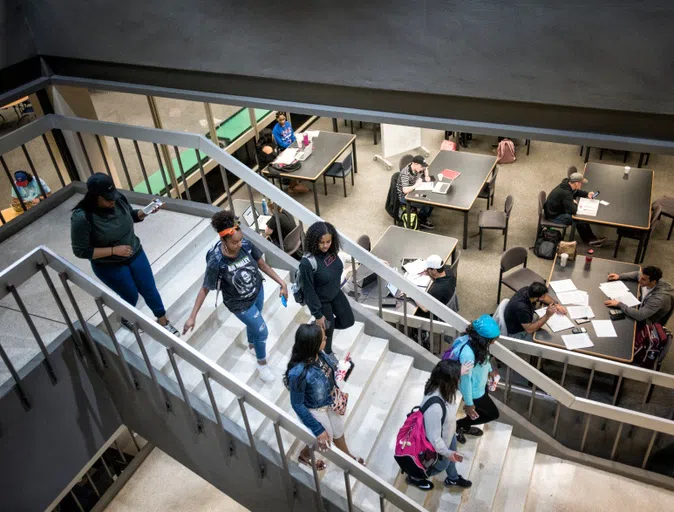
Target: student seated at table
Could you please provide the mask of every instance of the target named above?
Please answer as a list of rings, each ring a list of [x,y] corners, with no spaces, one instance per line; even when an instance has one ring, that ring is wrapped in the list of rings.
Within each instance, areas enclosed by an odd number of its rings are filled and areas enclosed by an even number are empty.
[[[533,339],[533,334],[544,326],[553,315],[558,313],[563,314],[567,313],[567,309],[550,297],[547,288],[543,283],[535,282],[530,285],[519,290],[515,294],[510,300],[507,305],[504,312],[504,319],[508,334],[510,337],[532,341]],[[537,302],[547,305],[546,313],[538,319],[534,321],[536,307],[535,306]]]
[[[448,305],[456,290],[456,278],[447,272],[447,268],[439,255],[431,255],[426,259],[427,273],[433,282],[428,290],[428,292],[431,296],[443,304]],[[429,319],[430,313],[424,306],[419,304],[416,316],[420,316]],[[433,320],[438,320],[434,314]]]
[[[620,274],[612,273],[608,275],[608,281],[638,281],[641,291],[641,304],[638,308],[634,306],[628,306],[618,300],[613,299],[605,301],[606,306],[620,309],[626,316],[640,323],[661,323],[666,320],[674,305],[674,288],[666,281],[662,279],[662,272],[660,268],[653,266],[646,266],[641,272],[637,271]]]
[[[260,172],[268,167],[279,155],[279,147],[276,142],[272,129],[266,128],[260,132],[260,137],[256,145],[256,152]],[[291,180],[283,178],[283,184],[288,185],[288,192],[293,193],[305,193],[310,192],[308,188],[300,184],[298,180]],[[291,125],[287,123],[289,127]]]
[[[45,181],[39,178],[39,186],[37,180],[29,173],[20,169],[14,173],[15,184],[21,199],[22,199],[26,209],[38,204],[44,199],[40,185],[47,197],[51,195],[51,191]],[[12,207],[17,213],[21,213],[23,209],[13,187],[11,192],[12,198]]]
[[[296,139],[293,128],[287,120],[285,113],[281,112],[276,112],[276,119],[277,123],[274,127],[272,132],[274,139],[281,151],[287,148],[296,141]]]
[[[573,173],[567,178],[563,179],[561,183],[554,189],[549,194],[544,206],[544,214],[546,219],[553,222],[568,225],[574,224],[572,216],[576,214],[578,206],[577,203],[578,198],[588,198],[592,199],[596,194],[593,192],[588,192],[581,189],[585,180],[582,174],[578,173]],[[583,242],[592,246],[600,246],[608,239],[605,237],[596,238],[589,224],[585,222],[575,222],[575,225]]]
[[[428,164],[421,155],[416,155],[410,163],[401,170],[399,176],[397,184],[397,191],[400,203],[403,205],[407,204],[405,196],[416,189],[421,183],[431,181],[428,171]],[[433,209],[430,205],[419,205],[419,227],[426,229],[433,229],[434,225],[429,218]],[[424,175],[424,179],[419,179],[422,171]],[[415,206],[414,202],[411,206]]]
[[[289,233],[297,226],[293,216],[278,205],[271,201],[269,201],[268,205],[270,212],[271,218],[267,223],[265,229],[265,236],[276,245],[280,247],[280,243],[277,231],[275,212],[278,211],[279,218],[279,222],[281,226],[281,233],[284,240],[285,240]]]

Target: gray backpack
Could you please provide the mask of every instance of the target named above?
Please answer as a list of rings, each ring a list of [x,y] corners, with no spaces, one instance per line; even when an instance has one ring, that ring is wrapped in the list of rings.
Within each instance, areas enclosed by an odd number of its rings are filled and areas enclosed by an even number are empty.
[[[294,282],[291,287],[291,291],[296,302],[301,305],[306,305],[306,298],[300,284],[300,271],[299,267],[295,270]],[[302,259],[307,259],[312,267],[313,272],[317,272],[317,263],[316,258],[311,254],[303,255]]]

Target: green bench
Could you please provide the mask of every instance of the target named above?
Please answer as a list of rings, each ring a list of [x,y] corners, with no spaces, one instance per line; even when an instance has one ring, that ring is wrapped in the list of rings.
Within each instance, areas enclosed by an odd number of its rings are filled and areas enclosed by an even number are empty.
[[[247,107],[242,109],[216,126],[216,132],[218,140],[228,145],[239,138],[252,127]],[[195,149],[188,148],[180,152],[180,162],[186,178],[199,169],[199,163]],[[165,192],[165,183],[159,168],[147,176],[152,193],[160,195]],[[176,178],[180,183],[182,179],[178,158],[173,158],[171,162]],[[271,113],[271,110],[255,109],[256,123]],[[134,187],[134,191],[148,194],[147,185],[144,179]],[[210,158],[201,152],[202,165],[206,163]],[[166,181],[170,184],[170,177],[164,168]],[[169,148],[170,153],[174,155],[174,150]],[[205,136],[210,138],[210,132]]]

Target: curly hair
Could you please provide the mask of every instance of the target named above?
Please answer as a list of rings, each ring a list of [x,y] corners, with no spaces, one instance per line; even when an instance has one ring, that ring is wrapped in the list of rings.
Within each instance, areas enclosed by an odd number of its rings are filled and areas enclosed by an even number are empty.
[[[238,218],[234,214],[234,213],[228,210],[223,210],[216,213],[212,216],[211,223],[212,226],[216,232],[219,232],[237,225]]]
[[[475,354],[475,365],[482,365],[489,361],[489,347],[491,340],[485,338],[478,334],[472,324],[469,324],[464,333],[469,336],[468,344]]]
[[[337,255],[340,249],[339,237],[337,231],[333,225],[327,222],[316,222],[309,227],[305,236],[304,251],[314,255],[320,255],[321,253],[319,246],[320,239],[326,234],[330,234],[332,237],[332,242],[328,252],[330,254]]]

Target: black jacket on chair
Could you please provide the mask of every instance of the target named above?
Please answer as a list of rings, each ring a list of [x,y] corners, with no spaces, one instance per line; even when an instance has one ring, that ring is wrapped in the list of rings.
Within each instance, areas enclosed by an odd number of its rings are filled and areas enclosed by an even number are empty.
[[[387,195],[387,199],[385,204],[385,208],[388,214],[394,219],[394,222],[397,226],[400,204],[397,191],[397,183],[400,173],[396,172],[391,177],[389,190]]]
[[[577,213],[577,205],[573,200],[580,197],[588,197],[588,192],[581,190],[574,191],[570,186],[568,178],[565,178],[558,186],[551,191],[544,205],[545,218],[549,220],[559,215],[566,213],[573,215]]]

